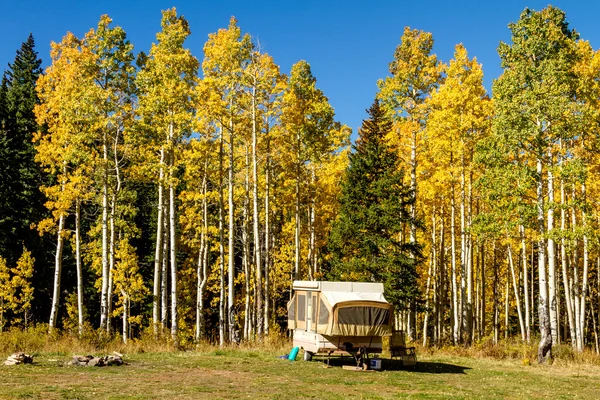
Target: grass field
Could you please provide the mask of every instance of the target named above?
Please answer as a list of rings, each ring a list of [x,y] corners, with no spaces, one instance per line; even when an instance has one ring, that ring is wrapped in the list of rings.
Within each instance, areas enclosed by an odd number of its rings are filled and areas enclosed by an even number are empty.
[[[148,353],[124,355],[128,365],[102,368],[66,366],[71,354],[38,354],[32,365],[0,366],[0,398],[87,399],[169,399],[220,398],[282,399],[303,398],[328,399],[362,398],[371,399],[408,398],[474,398],[497,399],[561,398],[596,399],[600,397],[600,367],[591,365],[555,366],[524,366],[517,360],[503,361],[447,356],[421,356],[416,370],[401,370],[384,360],[382,372],[355,372],[342,369],[340,359],[333,360],[331,368],[325,368],[321,360],[293,362],[277,358],[276,354],[251,350],[214,350],[194,352]],[[351,365],[350,359],[346,357],[346,364]]]

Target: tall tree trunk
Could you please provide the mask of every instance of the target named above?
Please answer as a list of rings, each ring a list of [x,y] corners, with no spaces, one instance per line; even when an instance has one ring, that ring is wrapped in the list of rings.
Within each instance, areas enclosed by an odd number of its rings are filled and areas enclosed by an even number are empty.
[[[228,180],[228,267],[228,294],[227,298],[228,304],[227,312],[230,316],[228,320],[229,321],[228,328],[229,340],[232,341],[234,326],[231,315],[234,311],[234,302],[235,266],[235,256],[234,252],[235,236],[235,216],[234,197],[235,181],[234,173],[235,167],[234,162],[234,149],[235,145],[234,141],[233,124],[233,116],[230,117],[229,140],[229,157]]]
[[[463,152],[461,156],[460,196],[460,239],[461,243],[460,256],[460,300],[459,311],[461,322],[460,326],[461,332],[460,336],[461,340],[468,343],[467,320],[466,288],[467,270],[467,256],[466,223],[466,193],[465,170],[465,157]]]
[[[513,286],[519,321],[521,335],[522,341],[526,341],[526,335],[525,326],[522,313],[519,292],[518,283],[518,279],[515,272],[514,259],[513,261],[512,250],[510,244],[507,246],[509,262],[510,270],[512,278]]]
[[[509,327],[510,329],[509,322],[509,281],[508,272],[506,276],[505,289],[505,333],[504,337],[506,341],[507,340],[509,336]]]
[[[576,348],[576,340],[575,321],[573,300],[571,290],[571,281],[568,270],[568,261],[566,241],[567,227],[566,228],[567,217],[566,215],[567,209],[565,187],[564,177],[560,179],[561,213],[561,220],[560,224],[561,234],[561,247],[560,245],[561,261],[562,277],[566,310],[572,346]],[[560,166],[563,167],[563,160],[561,156],[559,159]],[[561,151],[562,153],[563,145],[561,141]]]
[[[196,341],[202,340],[205,330],[204,307],[204,292],[208,279],[208,253],[210,245],[208,241],[208,207],[207,194],[208,156],[205,161],[204,168],[202,186],[202,224],[197,270],[197,288],[196,311]]]
[[[220,127],[219,158],[219,248],[220,286],[219,309],[219,346],[223,348],[225,341],[225,286],[224,271],[225,261],[224,216],[224,195],[223,191],[224,187],[224,180],[223,163],[224,165],[223,126]]]
[[[121,289],[121,294],[123,298],[122,321],[122,340],[124,344],[127,344],[128,334],[128,315],[129,301],[129,297],[125,291]]]
[[[583,325],[581,322],[580,301],[581,297],[580,293],[579,270],[578,243],[576,243],[572,250],[572,259],[571,263],[572,267],[572,277],[571,286],[572,302],[574,309],[575,335],[574,339],[576,348],[579,349],[580,343],[583,342],[581,326]],[[577,223],[575,205],[577,200],[575,192],[575,188],[573,185],[571,195],[573,204],[571,208],[571,229],[573,234],[576,235]]]
[[[253,180],[252,194],[253,200],[253,225],[254,247],[255,260],[256,282],[256,289],[255,293],[256,301],[257,329],[257,335],[260,341],[263,335],[264,326],[263,295],[263,276],[262,278],[263,269],[261,253],[259,201],[258,194],[259,176],[258,178],[257,133],[256,96],[256,74],[254,77],[254,84],[252,90],[252,158]]]
[[[108,333],[110,333],[112,329],[111,324],[111,320],[113,308],[112,300],[113,296],[113,272],[115,268],[115,216],[116,198],[116,194],[113,194],[111,201],[110,208],[111,208],[109,218],[110,231],[109,238],[109,276],[107,294],[107,308],[106,331]]]
[[[103,132],[103,138],[102,191],[102,219],[101,223],[102,235],[102,279],[101,294],[100,317],[100,329],[107,329],[108,307],[108,295],[109,273],[108,246],[108,154],[107,133]]]
[[[494,344],[497,344],[499,339],[499,288],[498,269],[496,249],[496,241],[494,241],[493,246],[493,262],[492,264],[494,273],[493,288],[493,319],[494,341],[493,339]]]
[[[75,200],[76,205],[75,224],[76,248],[76,256],[75,254],[76,262],[77,288],[78,325],[78,334],[81,339],[83,332],[84,314],[83,305],[83,276],[81,258],[81,248],[80,225],[80,208],[81,202],[79,198]]]
[[[161,148],[160,153],[161,156],[160,161],[158,187],[157,223],[156,234],[154,269],[153,302],[153,328],[154,336],[157,337],[159,324],[160,312],[161,265],[162,254],[161,253],[162,249],[163,229],[163,196],[164,164],[165,152],[164,148]]]
[[[293,280],[298,280],[300,277],[299,273],[300,269],[301,250],[300,247],[301,242],[300,241],[301,228],[300,213],[300,173],[301,169],[300,164],[300,152],[299,148],[300,144],[300,137],[298,133],[297,138],[297,142],[298,147],[296,165],[295,199],[295,248],[294,267],[294,271]]]
[[[169,304],[168,300],[169,296],[168,286],[169,266],[169,219],[168,202],[166,201],[167,191],[164,191],[163,208],[162,250],[161,290],[161,329],[164,334],[168,326]]]
[[[454,183],[451,183],[451,253],[452,275],[452,301],[453,323],[453,341],[456,346],[460,342],[460,317],[458,299],[456,255],[456,240],[455,217],[455,202]]]
[[[270,156],[270,140],[269,133],[267,130],[266,135],[266,148],[265,195],[265,226],[264,233],[265,255],[264,266],[265,270],[264,277],[264,316],[263,320],[264,324],[264,334],[268,336],[269,330],[269,274],[271,258],[270,257],[270,241],[271,243],[270,214],[270,165],[271,161]],[[268,123],[267,125],[266,124],[268,130]]]
[[[521,254],[523,273],[523,288],[525,308],[525,319],[526,341],[528,343],[530,343],[531,334],[530,319],[530,309],[529,294],[528,285],[529,287],[528,279],[527,256],[526,249],[525,234],[524,225],[519,225],[520,238],[521,242]]]
[[[588,288],[589,255],[589,247],[587,231],[587,215],[585,211],[586,197],[586,185],[584,181],[581,186],[582,194],[582,199],[584,203],[584,207],[582,211],[583,239],[583,265],[582,286],[580,304],[580,330],[582,333],[578,342],[578,350],[583,352],[584,346],[585,333],[584,332],[586,303]]]
[[[173,125],[171,122],[169,130],[170,131],[169,138],[171,147],[169,157],[169,216],[170,248],[171,280],[171,336],[175,347],[178,347],[178,327],[177,296],[177,269],[176,246],[176,220],[175,197],[174,174],[175,162],[174,145],[175,147],[174,138]]]
[[[467,311],[466,316],[467,322],[466,324],[468,344],[471,344],[474,337],[473,326],[473,247],[472,238],[470,231],[472,224],[472,203],[473,195],[472,172],[469,173],[468,188],[468,199],[467,218],[466,222],[467,228],[466,237],[467,285]]]
[[[242,232],[243,265],[245,277],[245,287],[246,291],[245,300],[245,309],[244,334],[246,339],[249,339],[253,329],[252,319],[249,316],[254,313],[251,310],[251,278],[252,274],[251,267],[250,244],[250,237],[248,224],[249,218],[250,174],[249,155],[248,148],[246,145],[245,170],[245,178],[244,187],[245,191],[242,214]],[[254,292],[256,293],[257,282],[254,282]],[[236,313],[232,314],[234,318]],[[235,326],[235,321],[232,322]],[[232,335],[232,342],[234,338]]]
[[[411,217],[410,224],[410,234],[409,241],[412,246],[416,245],[417,241],[417,181],[417,171],[418,163],[417,156],[418,134],[417,130],[413,130],[412,135],[410,165],[411,169],[410,184],[413,200],[410,207],[410,213]],[[410,322],[408,332],[408,336],[412,341],[416,340],[416,319],[415,314],[416,305],[413,301],[409,309],[409,316]],[[417,256],[412,253],[408,255],[413,259]]]
[[[429,299],[430,293],[430,288],[432,272],[432,268],[435,272],[436,254],[436,234],[435,211],[435,205],[432,211],[432,242],[431,246],[432,252],[429,265],[427,277],[426,290],[425,298],[426,302],[425,307],[425,312],[423,322],[423,347],[427,346],[428,332],[429,307],[430,305]]]
[[[547,223],[547,230],[550,234],[547,240],[548,275],[549,303],[550,324],[553,343],[558,343],[558,323],[557,306],[556,273],[556,267],[555,244],[552,234],[554,227],[554,193],[553,174],[550,168],[548,168],[547,177],[548,175],[548,200]],[[549,163],[552,164],[552,154],[549,152]]]
[[[480,275],[481,275],[480,279],[481,289],[481,300],[480,323],[480,328],[481,334],[480,332],[481,337],[486,336],[486,291],[485,270],[486,272],[485,263],[485,255],[483,251],[484,247],[482,243],[480,247],[481,249],[481,270]]]
[[[539,237],[538,242],[538,271],[539,293],[538,313],[540,332],[540,342],[538,348],[538,362],[542,363],[548,358],[552,358],[552,339],[550,327],[548,304],[548,291],[546,267],[546,243],[544,238],[545,234],[544,213],[543,182],[543,168],[542,159],[538,157],[537,164],[537,208],[538,230]]]
[[[440,223],[440,232],[439,255],[440,260],[439,263],[439,293],[438,298],[439,303],[437,317],[438,315],[438,346],[441,346],[444,335],[445,309],[447,302],[447,281],[446,277],[447,271],[446,272],[445,241],[445,205],[442,204]]]
[[[61,212],[59,219],[57,237],[57,243],[55,257],[55,266],[53,288],[53,293],[49,323],[49,332],[52,332],[56,326],[58,314],[58,310],[60,298],[60,286],[62,270],[62,255],[64,244],[64,240],[63,236],[65,215]],[[61,191],[64,192],[65,188],[65,184],[64,180],[61,187]],[[63,166],[63,174],[66,174],[66,166]]]

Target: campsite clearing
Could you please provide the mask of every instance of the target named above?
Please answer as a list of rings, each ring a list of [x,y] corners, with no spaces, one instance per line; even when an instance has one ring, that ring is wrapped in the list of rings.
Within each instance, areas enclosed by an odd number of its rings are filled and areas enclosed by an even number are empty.
[[[443,356],[420,356],[417,370],[391,370],[388,362],[384,362],[382,371],[364,374],[342,369],[339,360],[332,360],[332,368],[323,368],[323,363],[316,358],[310,362],[301,361],[301,354],[295,362],[278,358],[272,353],[246,350],[217,350],[207,352],[148,353],[130,355],[123,357],[130,365],[102,368],[65,366],[71,355],[37,355],[33,364],[0,367],[0,398],[88,399],[121,398],[153,399],[216,398],[265,398],[278,399],[301,398],[338,399],[355,398],[384,399],[410,396],[412,398],[484,398],[488,399],[531,398],[598,398],[600,367],[588,365],[558,366],[524,366],[517,360],[502,361]]]

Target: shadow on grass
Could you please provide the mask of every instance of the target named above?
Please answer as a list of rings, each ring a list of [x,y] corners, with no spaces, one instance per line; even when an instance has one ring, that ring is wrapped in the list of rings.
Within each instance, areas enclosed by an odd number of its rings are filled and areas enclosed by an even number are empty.
[[[465,371],[471,369],[470,367],[461,366],[457,365],[438,362],[423,362],[419,361],[416,366],[411,366],[407,367],[403,366],[401,361],[397,360],[382,359],[382,371],[403,371],[421,373],[444,374],[465,374]],[[328,364],[332,367],[340,367],[344,365],[356,365],[356,363],[352,357],[345,356],[347,357],[331,357]],[[316,356],[313,357],[313,361],[321,362],[327,365],[327,357]]]
[[[395,362],[386,365],[388,370],[406,370],[419,373],[447,374],[465,374],[465,370],[472,369],[468,367],[451,364],[436,362],[418,362],[416,367],[411,367],[403,368],[400,362]]]

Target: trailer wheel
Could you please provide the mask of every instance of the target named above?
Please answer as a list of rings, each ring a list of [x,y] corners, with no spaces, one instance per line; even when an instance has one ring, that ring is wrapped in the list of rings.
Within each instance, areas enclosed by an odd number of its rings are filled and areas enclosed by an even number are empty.
[[[305,361],[311,361],[314,354],[311,352],[305,350],[304,352],[303,359]]]

